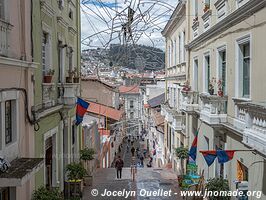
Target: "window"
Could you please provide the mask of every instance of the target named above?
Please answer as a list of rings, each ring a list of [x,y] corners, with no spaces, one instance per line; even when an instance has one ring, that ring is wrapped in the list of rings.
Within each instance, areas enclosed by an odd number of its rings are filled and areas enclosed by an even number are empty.
[[[130,100],[130,107],[131,109],[134,108],[134,104],[133,100]]]
[[[183,31],[182,34],[183,38],[182,39],[182,60],[184,63],[186,58],[185,55],[185,51],[186,53],[185,48],[185,31]]]
[[[177,57],[176,59],[177,55],[177,42],[175,38],[174,45],[174,52],[175,50],[174,55],[174,65],[177,65]]]
[[[194,82],[193,83],[193,87],[194,91],[198,91],[198,59],[194,59],[193,70],[193,78]]]
[[[205,71],[204,84],[205,88],[205,92],[207,92],[209,87],[210,81],[210,57],[211,56],[207,55],[205,57],[205,65],[204,67]]]
[[[206,0],[204,1],[205,5],[209,6],[210,4],[210,0]]]
[[[198,0],[194,0],[194,11],[195,17],[198,17]]]
[[[134,117],[134,112],[130,112],[130,119],[133,119]]]
[[[182,54],[181,45],[182,45],[181,42],[182,44],[181,36],[179,33],[178,39],[179,43],[177,44],[179,45],[178,52],[178,62],[181,63],[181,52]]]
[[[219,59],[218,57],[219,61],[218,59],[219,65],[218,63],[219,69],[218,74],[219,72],[219,78],[218,76],[219,80],[223,81],[222,82],[222,90],[225,95],[226,93],[226,50],[223,50],[219,51]]]
[[[168,67],[171,67],[171,46],[169,44],[168,51]]]
[[[72,72],[73,68],[73,49],[74,48],[70,47],[68,48],[69,52],[69,55],[68,53],[69,59],[69,70],[71,70]]]
[[[5,7],[4,0],[0,0],[0,18],[3,19],[5,18]]]
[[[5,102],[5,144],[8,144],[12,142],[12,123],[13,125],[12,118],[12,101],[10,100]]]
[[[239,70],[240,78],[239,76],[240,90],[240,95],[245,98],[249,98],[250,96],[250,45],[249,41],[241,44],[239,44],[239,61],[240,67],[239,65]]]
[[[45,32],[43,32],[42,37],[42,65],[43,75],[45,75],[47,71],[50,67],[50,48],[51,44],[50,37],[49,33]]]
[[[64,61],[63,56],[63,46],[62,41],[58,41],[58,64],[59,68],[58,79],[62,84],[64,81],[64,68],[63,59]]]

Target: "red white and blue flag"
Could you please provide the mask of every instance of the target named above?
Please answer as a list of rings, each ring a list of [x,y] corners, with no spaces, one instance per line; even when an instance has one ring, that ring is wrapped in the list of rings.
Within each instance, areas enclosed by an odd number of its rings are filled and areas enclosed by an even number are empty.
[[[194,139],[189,152],[189,156],[195,161],[196,161],[197,149],[198,134],[198,131],[197,131]]]
[[[216,158],[216,157],[218,158],[218,162],[221,164],[225,163],[233,159],[234,156],[235,150],[211,150],[207,151],[200,151],[204,157],[205,160],[208,166],[211,166],[212,164]]]
[[[83,118],[85,114],[86,113],[89,106],[89,103],[80,98],[77,99],[76,108],[76,123],[74,123],[78,126],[83,120]]]

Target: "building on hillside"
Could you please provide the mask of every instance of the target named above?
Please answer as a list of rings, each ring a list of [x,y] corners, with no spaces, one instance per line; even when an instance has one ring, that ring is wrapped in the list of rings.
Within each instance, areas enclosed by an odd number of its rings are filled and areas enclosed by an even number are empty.
[[[32,35],[33,61],[41,64],[35,71],[34,78],[31,79],[35,81],[34,88],[34,105],[33,110],[39,122],[39,126],[35,133],[35,156],[45,158],[45,165],[37,174],[35,180],[37,187],[44,185],[48,188],[59,187],[63,191],[66,177],[64,173],[66,165],[79,160],[81,127],[75,125],[75,111],[76,97],[80,95],[80,82],[79,78],[80,66],[80,1],[68,0],[52,1],[34,0],[31,7],[32,13]]]
[[[118,109],[120,105],[119,94],[118,88],[114,85],[98,79],[99,78],[85,78],[87,79],[82,79],[81,84],[81,91],[82,97],[86,100],[90,101],[94,101],[100,104]]]
[[[34,71],[40,66],[36,63],[32,62],[31,39],[31,17],[30,13],[31,7],[31,0],[22,1],[12,0],[5,1],[1,0],[0,5],[0,84],[0,154],[2,158],[12,164],[8,170],[0,173],[0,199],[8,199],[12,200],[21,199],[30,199],[35,187],[35,173],[39,171],[44,164],[42,156],[34,154],[35,148],[34,141],[35,137],[34,128],[37,124],[31,109],[33,105],[34,85]]]
[[[129,86],[125,86],[123,85],[119,87],[120,98],[121,96],[123,103],[126,116],[127,130],[126,129],[127,135],[130,135],[135,136],[139,135],[143,127],[142,126],[142,118],[143,114],[142,111],[143,103],[142,98],[141,91],[138,85]]]
[[[188,36],[188,29],[187,31],[188,23],[188,6],[187,8],[188,1],[180,0],[170,19],[166,25],[162,33],[166,40],[166,59],[165,66],[166,78],[165,76],[166,84],[166,101],[162,107],[162,115],[165,116],[165,147],[164,152],[166,163],[171,163],[174,170],[180,173],[180,164],[185,165],[185,163],[180,163],[180,160],[176,158],[175,149],[181,147],[186,147],[188,144],[188,135],[187,131],[185,127],[185,115],[181,111],[180,107],[181,103],[181,91],[186,81],[187,74],[188,68],[188,53],[186,50],[185,45],[187,44]]]
[[[209,1],[202,2],[197,0],[186,1],[192,17],[189,19],[188,28],[190,33],[187,48],[190,53],[189,63],[190,61],[189,80],[192,87],[191,91],[183,93],[182,110],[188,114],[187,122],[190,135],[189,140],[190,146],[194,138],[194,133],[198,130],[198,149],[196,162],[200,171],[204,170],[204,175],[205,179],[216,177],[222,177],[228,179],[231,190],[237,189],[240,183],[247,184],[250,191],[262,191],[261,199],[266,199],[266,168],[265,161],[266,153],[266,139],[265,135],[266,113],[266,94],[261,91],[266,91],[265,73],[266,52],[265,50],[266,42],[263,38],[266,31],[266,27],[265,23],[266,17],[266,1],[257,0],[227,1],[229,0]],[[199,150],[247,150],[245,151],[237,151],[231,161],[224,164],[219,164],[217,160],[209,168]],[[196,95],[199,94],[199,102]],[[250,199],[255,199],[255,197],[250,197]]]

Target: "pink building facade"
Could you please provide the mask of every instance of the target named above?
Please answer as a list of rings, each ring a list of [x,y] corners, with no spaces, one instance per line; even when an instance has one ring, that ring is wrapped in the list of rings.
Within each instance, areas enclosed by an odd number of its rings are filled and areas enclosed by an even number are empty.
[[[43,160],[39,158],[34,158],[34,128],[38,130],[38,124],[34,121],[34,117],[31,112],[31,108],[34,100],[34,71],[39,65],[32,62],[31,33],[31,0],[0,0],[0,156],[12,164],[8,170],[0,173],[0,199],[17,199],[26,200],[31,199],[32,192],[35,188],[34,175],[40,168],[43,164]]]

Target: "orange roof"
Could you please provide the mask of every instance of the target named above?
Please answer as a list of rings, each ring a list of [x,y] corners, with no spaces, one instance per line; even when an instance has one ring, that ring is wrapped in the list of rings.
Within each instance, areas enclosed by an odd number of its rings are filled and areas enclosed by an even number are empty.
[[[103,128],[99,128],[98,130],[101,136],[106,135],[106,136],[110,136],[110,130],[107,130]]]
[[[119,121],[122,117],[123,113],[122,111],[111,108],[110,107],[95,103],[96,102],[89,102],[90,105],[89,106],[87,110],[87,112],[89,112],[100,115],[105,116],[108,118],[115,119],[113,120]]]
[[[122,93],[135,94],[139,94],[140,93],[138,85],[128,86],[123,86],[125,85],[119,87],[119,92]]]
[[[148,104],[144,104],[144,108],[150,108],[150,105]]]

